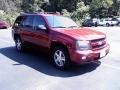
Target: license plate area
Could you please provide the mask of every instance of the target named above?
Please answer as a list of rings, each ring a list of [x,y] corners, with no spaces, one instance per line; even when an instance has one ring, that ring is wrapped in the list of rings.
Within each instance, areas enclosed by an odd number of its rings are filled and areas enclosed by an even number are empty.
[[[100,53],[100,58],[104,57],[105,55],[106,57],[106,50],[102,50]]]

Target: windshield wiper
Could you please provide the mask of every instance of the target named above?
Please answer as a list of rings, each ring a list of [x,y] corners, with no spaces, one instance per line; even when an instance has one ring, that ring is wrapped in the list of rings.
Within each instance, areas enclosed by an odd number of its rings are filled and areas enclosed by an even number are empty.
[[[63,26],[54,26],[56,27],[52,27],[55,28],[67,28]]]
[[[70,26],[67,28],[75,28],[79,26],[77,26]]]

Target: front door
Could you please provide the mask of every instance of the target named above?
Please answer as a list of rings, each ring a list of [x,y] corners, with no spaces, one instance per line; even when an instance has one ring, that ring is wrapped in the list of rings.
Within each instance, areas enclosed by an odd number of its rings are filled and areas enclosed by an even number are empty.
[[[45,23],[44,19],[40,16],[39,15],[35,15],[34,17],[33,24],[34,29],[33,36],[34,41],[33,39],[34,44],[40,47],[42,47],[40,48],[44,50],[47,49],[48,51],[49,45],[49,34],[43,29],[38,28],[39,24],[40,25],[46,26]]]

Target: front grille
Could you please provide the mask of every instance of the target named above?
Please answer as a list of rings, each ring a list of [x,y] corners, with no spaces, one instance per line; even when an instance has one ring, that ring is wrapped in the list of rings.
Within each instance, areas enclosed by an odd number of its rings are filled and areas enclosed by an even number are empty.
[[[91,41],[91,45],[92,49],[99,49],[105,46],[106,44],[106,38],[101,38],[99,39],[93,40]]]

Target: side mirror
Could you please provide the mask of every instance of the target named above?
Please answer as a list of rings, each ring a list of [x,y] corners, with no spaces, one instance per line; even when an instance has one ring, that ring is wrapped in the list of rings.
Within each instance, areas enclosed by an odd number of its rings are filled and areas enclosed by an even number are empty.
[[[39,29],[46,30],[47,28],[43,25],[38,25],[37,28]]]

